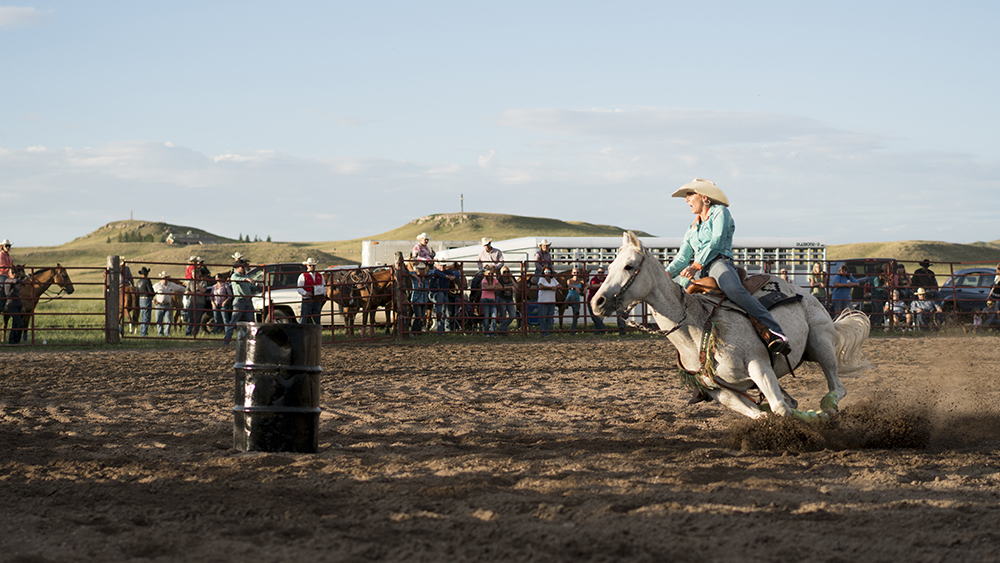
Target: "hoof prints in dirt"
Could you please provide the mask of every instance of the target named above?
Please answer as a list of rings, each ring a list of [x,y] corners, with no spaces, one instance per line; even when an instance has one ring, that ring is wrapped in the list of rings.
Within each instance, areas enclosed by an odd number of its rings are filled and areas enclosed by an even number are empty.
[[[731,427],[726,438],[729,447],[746,451],[757,450],[786,451],[796,453],[805,451],[863,449],[926,448],[930,442],[932,426],[927,417],[911,409],[889,407],[885,405],[870,403],[850,407],[835,416],[827,423],[810,424],[790,417],[769,416],[754,420],[741,420]]]

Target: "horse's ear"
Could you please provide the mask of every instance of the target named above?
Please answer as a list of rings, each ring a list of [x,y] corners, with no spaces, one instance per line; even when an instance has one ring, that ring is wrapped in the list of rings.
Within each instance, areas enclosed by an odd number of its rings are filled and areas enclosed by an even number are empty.
[[[625,232],[625,242],[633,247],[637,250],[642,250],[643,246],[641,242],[632,231]]]

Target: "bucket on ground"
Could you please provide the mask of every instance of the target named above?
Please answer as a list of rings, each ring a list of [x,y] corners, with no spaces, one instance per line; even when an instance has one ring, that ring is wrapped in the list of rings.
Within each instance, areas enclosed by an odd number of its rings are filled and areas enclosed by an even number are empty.
[[[320,379],[321,326],[316,324],[238,323],[237,330],[234,400],[234,448],[240,451],[288,452],[313,453],[318,452],[318,434],[320,411]]]

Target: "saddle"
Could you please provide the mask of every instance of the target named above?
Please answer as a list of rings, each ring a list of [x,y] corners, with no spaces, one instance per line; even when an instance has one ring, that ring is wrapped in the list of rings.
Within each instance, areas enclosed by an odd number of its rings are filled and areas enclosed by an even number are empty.
[[[719,288],[717,280],[712,277],[705,277],[698,280],[694,280],[686,287],[686,292],[690,294],[723,294],[722,290]],[[746,270],[737,266],[736,270],[738,274],[739,278],[745,289],[752,295],[762,287],[770,280],[770,276],[765,274],[759,274],[748,278]]]

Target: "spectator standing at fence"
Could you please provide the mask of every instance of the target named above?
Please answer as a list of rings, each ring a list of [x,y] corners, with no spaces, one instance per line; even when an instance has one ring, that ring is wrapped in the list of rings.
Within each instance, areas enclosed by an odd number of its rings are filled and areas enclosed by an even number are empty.
[[[191,256],[188,260],[185,269],[185,280],[189,280],[194,279],[198,266],[199,257]]]
[[[428,262],[418,262],[415,266],[415,270],[410,272],[412,283],[412,288],[410,300],[414,316],[411,326],[411,331],[415,333],[419,333],[423,331],[425,319],[427,315],[429,299],[429,294],[432,278],[427,275],[428,266]]]
[[[501,334],[505,334],[509,331],[509,327],[516,314],[515,297],[515,292],[517,289],[517,281],[511,273],[511,270],[505,265],[501,270],[498,279],[501,288],[497,291],[497,309],[498,329]]]
[[[427,273],[431,279],[429,285],[429,302],[433,304],[435,329],[439,334],[450,328],[447,316],[447,305],[450,303],[449,294],[451,283],[460,273],[446,269],[446,265],[443,262],[435,263],[435,268]]]
[[[871,311],[871,326],[879,326],[888,325],[884,311],[889,296],[889,292],[892,282],[892,265],[888,263],[883,265],[879,271],[878,275],[870,279],[869,283],[870,287]]]
[[[588,284],[586,308],[588,314],[591,318],[594,324],[594,334],[602,334],[606,329],[603,319],[595,314],[592,309],[590,304],[593,298],[605,280],[606,276],[604,267],[598,267],[595,275],[590,280]],[[619,328],[624,327],[620,321]]]
[[[25,326],[23,310],[23,304],[20,295],[27,276],[14,273],[16,274],[7,280],[7,291],[5,309],[11,320],[11,327],[9,330],[8,343],[12,345],[20,344],[25,331]]]
[[[306,267],[306,271],[300,274],[297,279],[297,290],[301,297],[301,313],[300,324],[321,324],[321,318],[322,308],[326,298],[325,282],[322,273],[316,272],[317,261],[309,256],[302,264]]]
[[[833,276],[830,284],[832,289],[831,293],[832,299],[831,304],[832,314],[834,318],[843,310],[852,308],[851,293],[853,287],[859,287],[859,283],[849,272],[847,265],[842,265],[839,269],[838,274]]]
[[[252,296],[259,285],[257,281],[247,275],[247,268],[249,264],[245,259],[241,258],[234,263],[234,269],[230,276],[230,282],[233,295],[233,313],[231,322],[226,328],[224,339],[224,345],[232,341],[232,335],[235,325],[240,322],[254,322],[254,310],[252,302]]]
[[[481,242],[482,248],[478,256],[477,263],[478,268],[481,272],[486,264],[492,265],[495,271],[499,271],[504,266],[504,260],[502,251],[492,246],[492,239],[488,237],[482,237]]]
[[[574,334],[578,325],[578,317],[580,313],[580,302],[584,293],[583,289],[585,281],[582,270],[579,266],[573,266],[571,272],[571,276],[567,281],[567,293],[566,298],[567,306],[570,310],[572,315],[572,321],[571,328]]]
[[[161,281],[153,285],[154,297],[155,320],[157,325],[157,333],[162,336],[169,336],[170,330],[170,326],[173,320],[173,295],[176,293],[182,293],[186,290],[184,286],[174,283],[166,271],[162,271],[159,276]]]
[[[543,272],[543,277],[539,278],[538,283],[538,312],[541,331],[541,335],[545,337],[549,336],[553,325],[555,311],[556,293],[560,285],[559,280],[554,277],[552,267],[547,267]]]
[[[224,333],[228,326],[231,322],[233,294],[229,283],[223,274],[221,273],[215,275],[215,283],[211,289],[212,297],[213,317],[215,326],[213,332],[217,334]]]
[[[9,252],[12,246],[10,239],[5,239],[0,242],[0,312],[5,311],[5,300],[7,292],[7,288],[8,280],[12,280],[14,276],[13,268],[14,264]]]
[[[786,282],[791,283],[788,272],[786,268],[781,268],[779,272],[779,278],[785,281]]]
[[[897,263],[895,276],[893,282],[893,288],[898,289],[902,300],[909,301],[913,296],[913,288],[911,279],[906,270],[905,265]]]
[[[495,337],[497,326],[497,294],[502,288],[501,284],[497,275],[492,266],[488,265],[484,267],[484,275],[481,285],[481,293],[480,306],[483,317],[483,331],[489,337]]]
[[[142,266],[138,271],[140,277],[136,287],[140,312],[140,337],[148,337],[148,328],[152,318],[152,309],[154,292],[153,285],[148,276],[150,271],[148,267]]]
[[[811,272],[809,275],[810,293],[819,300],[823,301],[826,297],[826,293],[827,277],[820,262],[815,262]]]
[[[430,238],[428,234],[425,232],[417,235],[417,243],[413,248],[411,252],[411,256],[414,260],[429,263],[433,262],[436,254],[428,245]]]
[[[997,264],[995,271],[995,275],[994,279],[992,283],[992,288],[990,293],[989,298],[993,300],[1000,300],[1000,264]]]

